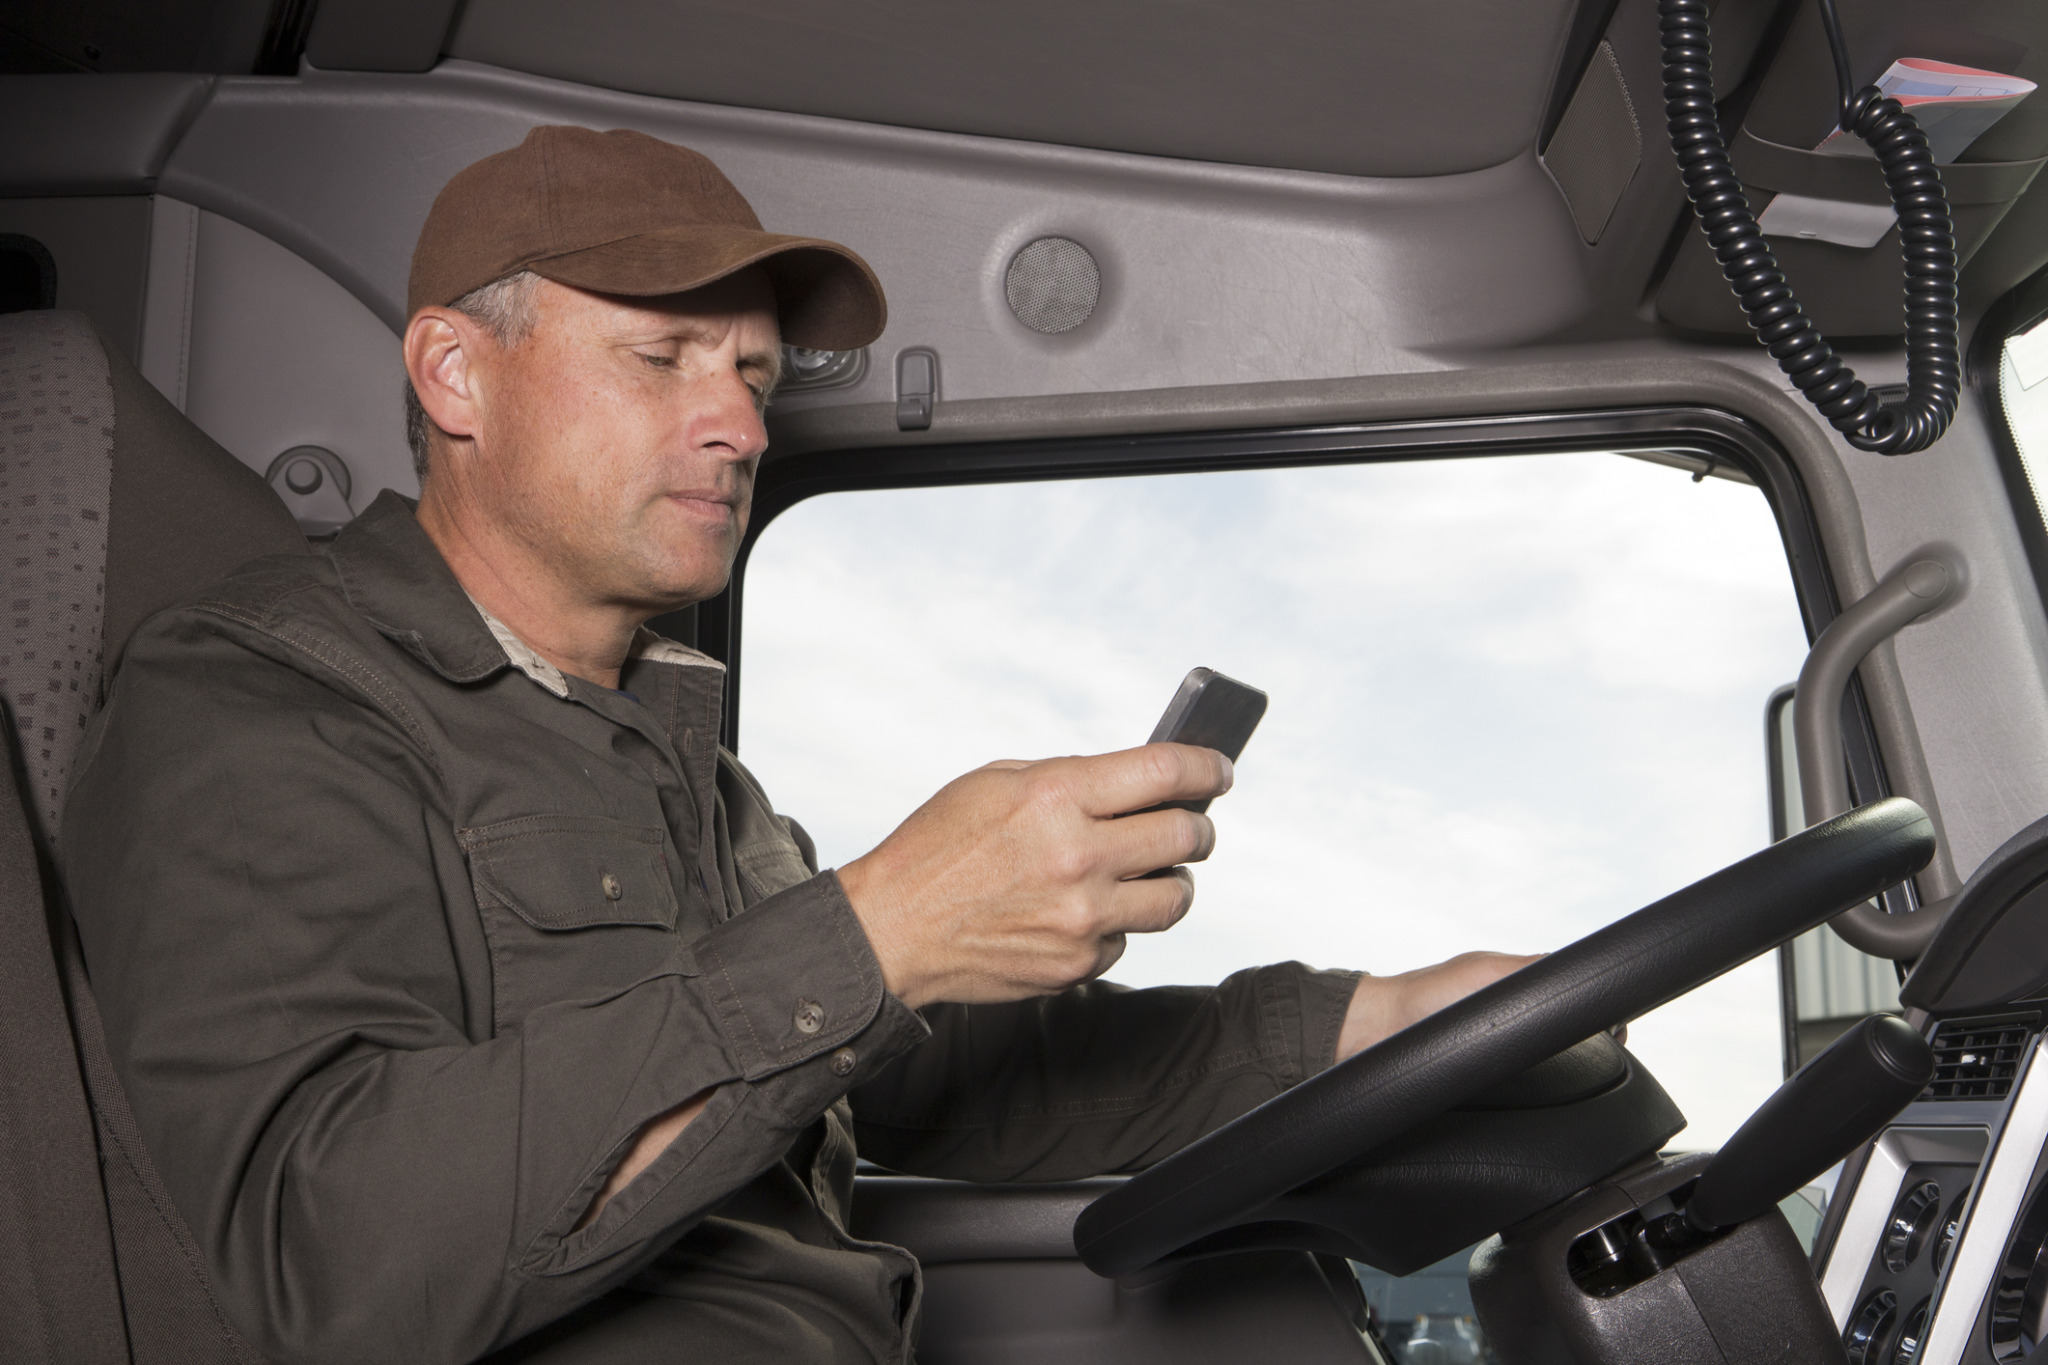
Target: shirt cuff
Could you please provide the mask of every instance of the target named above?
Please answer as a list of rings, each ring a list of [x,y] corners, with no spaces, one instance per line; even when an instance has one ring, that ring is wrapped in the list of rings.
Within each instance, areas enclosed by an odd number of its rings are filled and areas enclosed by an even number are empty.
[[[1367,974],[1359,971],[1316,969],[1291,963],[1297,973],[1302,1035],[1303,1080],[1334,1065],[1342,1028],[1358,983]]]
[[[743,910],[690,945],[714,1018],[744,1079],[754,1082],[823,1056],[829,1069],[844,1079],[866,1070],[856,1050],[836,1057],[883,1012],[885,1001],[896,1005],[891,1014],[915,1015],[887,994],[880,965],[835,873],[827,871]]]

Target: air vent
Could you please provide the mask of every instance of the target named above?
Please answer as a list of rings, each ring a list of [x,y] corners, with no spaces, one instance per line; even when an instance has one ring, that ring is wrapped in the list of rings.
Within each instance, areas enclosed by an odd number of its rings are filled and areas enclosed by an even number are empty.
[[[2009,1097],[2014,1086],[2028,1037],[2040,1018],[2030,1014],[1984,1019],[1951,1020],[1939,1025],[1932,1044],[1937,1062],[1933,1080],[1920,1098],[1924,1100],[2000,1100]]]

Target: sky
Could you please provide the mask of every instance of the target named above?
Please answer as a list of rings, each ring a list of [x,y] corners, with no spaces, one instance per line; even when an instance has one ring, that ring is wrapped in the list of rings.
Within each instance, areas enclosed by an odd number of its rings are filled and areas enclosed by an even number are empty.
[[[740,753],[782,809],[806,825],[828,867],[860,856],[951,777],[990,760],[1115,750],[1143,742],[1187,669],[1207,665],[1269,692],[1269,712],[1238,764],[1236,788],[1211,807],[1219,839],[1188,917],[1167,933],[1136,937],[1109,977],[1133,986],[1215,982],[1239,967],[1291,959],[1388,975],[1476,948],[1535,953],[1563,945],[1762,847],[1769,839],[1762,715],[1768,693],[1794,677],[1806,650],[1783,548],[1758,490],[1604,452],[836,494],[799,503],[764,531],[745,575]],[[1781,1068],[1775,959],[1763,958],[1632,1024],[1629,1043],[1689,1117],[1677,1147],[1717,1147],[1778,1084]]]

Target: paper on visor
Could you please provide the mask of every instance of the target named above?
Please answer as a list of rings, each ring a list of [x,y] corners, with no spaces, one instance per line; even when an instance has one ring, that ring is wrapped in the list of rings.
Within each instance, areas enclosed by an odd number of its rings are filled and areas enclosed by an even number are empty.
[[[1936,164],[1951,164],[1976,139],[2037,88],[2033,82],[2018,77],[1921,58],[1903,58],[1893,62],[1876,84],[1913,114],[1927,136]],[[1874,152],[1857,136],[1838,127],[1814,149],[1826,155],[1874,157]]]

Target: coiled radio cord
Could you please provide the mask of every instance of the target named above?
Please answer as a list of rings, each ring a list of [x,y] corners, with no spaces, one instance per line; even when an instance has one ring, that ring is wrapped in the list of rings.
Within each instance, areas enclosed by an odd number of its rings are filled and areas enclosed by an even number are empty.
[[[1892,196],[1903,249],[1908,394],[1902,404],[1885,405],[1845,366],[1803,311],[1760,230],[1731,163],[1714,104],[1707,0],[1659,0],[1668,130],[1685,187],[1705,235],[1759,340],[1792,382],[1853,447],[1890,455],[1921,451],[1941,436],[1953,418],[1962,385],[1957,334],[1957,255],[1950,211],[1926,136],[1912,115],[1874,85],[1852,90],[1849,62],[1833,0],[1818,0],[1836,71],[1843,126],[1873,148]]]

